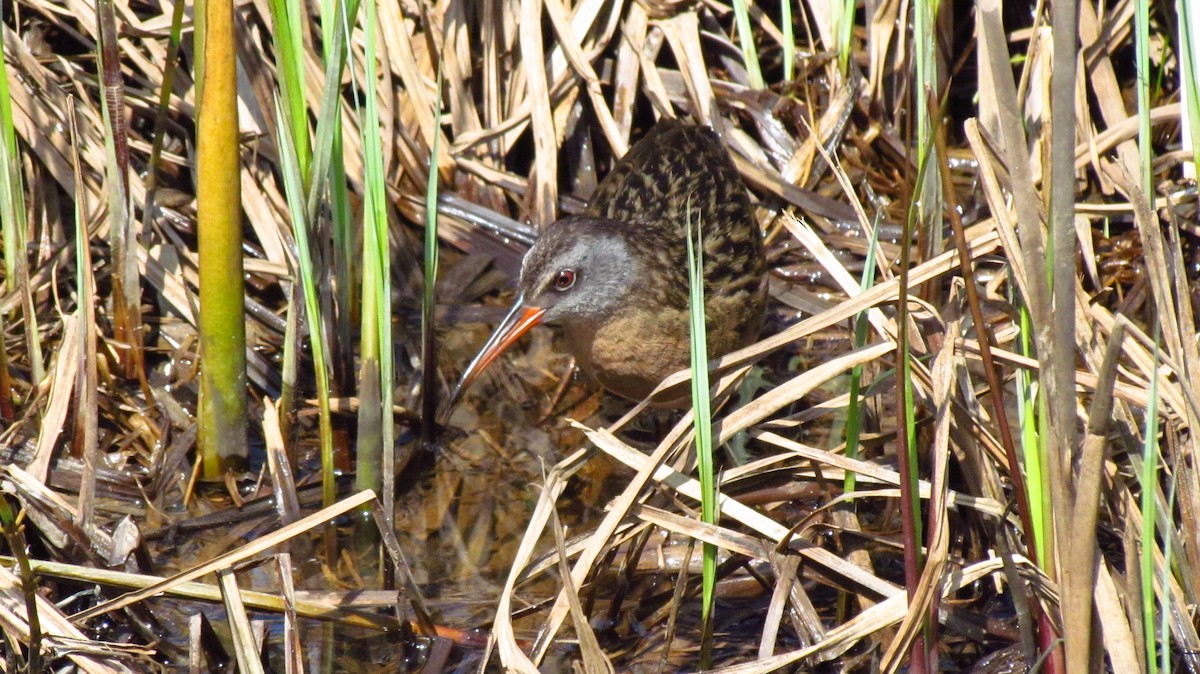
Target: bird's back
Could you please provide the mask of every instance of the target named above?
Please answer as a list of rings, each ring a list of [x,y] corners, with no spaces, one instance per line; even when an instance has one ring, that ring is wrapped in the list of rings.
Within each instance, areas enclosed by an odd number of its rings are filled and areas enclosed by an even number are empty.
[[[731,296],[745,292],[756,294],[765,271],[761,237],[744,185],[718,136],[709,128],[664,119],[628,151],[599,185],[587,209],[589,214],[629,224],[629,238],[639,250],[654,257],[656,268],[686,270],[686,235],[688,220],[702,229],[705,261],[705,292],[711,296]],[[655,301],[668,306],[687,306],[687,273],[671,274],[669,282],[657,285]]]

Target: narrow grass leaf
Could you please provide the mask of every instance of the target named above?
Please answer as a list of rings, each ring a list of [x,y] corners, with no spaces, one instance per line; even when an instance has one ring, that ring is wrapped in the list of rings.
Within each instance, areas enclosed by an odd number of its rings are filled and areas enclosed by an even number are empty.
[[[300,14],[300,3],[286,0],[269,0],[268,7],[272,22],[274,52],[283,112],[289,116],[289,123],[294,132],[291,138],[301,174],[307,180],[311,157],[308,132],[308,113],[304,91],[304,67],[305,50],[302,38],[304,27]]]
[[[739,41],[749,81],[750,87],[756,89],[766,88],[754,41],[754,34],[747,0],[734,0],[733,5]]]
[[[324,179],[328,174],[335,144],[334,139],[340,130],[341,82],[347,56],[351,18],[356,16],[359,4],[358,0],[333,0],[332,9],[326,14],[333,23],[333,28],[329,28],[325,66],[325,82],[321,95],[310,171],[311,181],[305,185],[307,191],[305,200],[306,220],[310,222],[315,221],[324,185]],[[293,129],[293,134],[301,131]]]
[[[1158,649],[1155,631],[1159,624],[1155,607],[1154,550],[1156,546],[1156,530],[1159,451],[1158,440],[1158,376],[1151,376],[1149,387],[1150,403],[1146,411],[1146,422],[1143,440],[1142,470],[1140,475],[1141,491],[1141,545],[1140,574],[1142,618],[1145,645],[1146,669],[1151,674],[1159,671]],[[1157,372],[1160,360],[1159,342],[1156,324],[1152,371]],[[1167,650],[1169,630],[1164,629],[1160,635],[1163,641],[1163,651]],[[1164,596],[1169,585],[1164,584]]]
[[[1150,104],[1149,99],[1151,74],[1149,25],[1150,21],[1149,0],[1136,0],[1134,14],[1136,68],[1137,72],[1138,144],[1141,187],[1147,197],[1154,194],[1152,187],[1152,166],[1151,154],[1153,140],[1150,133]]]
[[[25,538],[22,530],[18,524],[7,498],[0,498],[0,526],[20,575],[28,630],[28,647],[26,659],[22,662],[19,651],[12,654],[15,661],[21,664],[20,671],[37,672],[42,671],[41,654],[42,630],[40,624],[40,613],[37,606],[38,582],[32,571]]]
[[[437,92],[435,116],[435,130],[428,169],[425,199],[425,219],[423,264],[424,274],[423,284],[421,341],[422,355],[422,433],[424,442],[429,443],[432,439],[436,416],[436,345],[434,329],[435,324],[436,284],[439,260],[438,251],[438,169],[440,157],[441,98],[443,83],[442,65],[439,60],[437,75]]]
[[[936,48],[938,41],[936,22],[940,0],[919,0],[914,7],[915,22],[914,31],[915,63],[918,89],[915,96],[917,121],[917,143],[918,165],[924,169],[919,171],[916,191],[914,195],[918,208],[918,228],[925,233],[924,253],[929,257],[942,253],[941,216],[943,205],[940,172],[936,170],[925,170],[931,161],[940,162],[933,136],[936,127],[934,117],[940,113],[936,106],[939,78]]]
[[[851,372],[849,391],[849,403],[847,411],[846,444],[845,454],[848,458],[857,459],[859,455],[859,440],[864,420],[859,399],[863,369],[863,365],[856,365]],[[854,317],[854,348],[859,349],[865,346],[869,330],[868,312],[863,310]],[[876,265],[867,263],[864,268],[860,286],[864,293],[874,284]],[[877,223],[871,230],[866,261],[874,260],[877,253],[879,243]],[[856,488],[856,474],[852,471],[847,471],[843,484],[844,492],[853,492]]]
[[[928,97],[924,93],[930,90],[923,86],[916,98],[920,101],[918,108],[918,169],[902,240],[897,319],[898,329],[897,352],[900,374],[896,423],[902,431],[901,442],[897,449],[901,476],[901,531],[903,550],[905,585],[911,602],[918,597],[921,575],[924,565],[923,546],[924,542],[919,491],[919,463],[916,430],[916,403],[914,399],[912,353],[910,338],[909,299],[911,288],[909,281],[914,235],[930,216],[931,210],[925,198],[940,199],[940,188],[929,170],[931,160],[936,161],[936,155],[930,152],[933,142],[926,108]],[[925,635],[912,639],[910,652],[912,670],[925,673],[928,667]],[[927,22],[924,37],[920,31],[922,21],[918,18],[917,44],[918,83],[922,72],[921,51],[930,47],[921,45],[921,39],[929,39]],[[916,11],[919,18],[926,9],[926,3],[918,1]],[[939,194],[930,196],[933,189]]]
[[[386,191],[377,92],[377,9],[374,0],[365,2],[364,31],[364,61],[365,81],[361,87],[365,94],[365,103],[360,111],[364,169],[362,320],[361,324],[358,447],[356,480],[359,488],[381,491],[387,471],[384,467],[385,448],[390,448],[393,432],[391,414],[392,400],[390,293],[390,258],[388,242]],[[392,500],[385,494],[384,503]]]
[[[784,82],[791,82],[794,77],[796,52],[794,31],[791,6],[792,0],[782,0],[780,4],[781,18],[781,27],[783,35],[782,47],[783,69],[783,76]]]
[[[304,308],[309,320],[319,413],[319,432],[321,451],[323,503],[325,507],[331,506],[336,498],[331,420],[330,415],[328,362],[325,343],[320,334],[321,314],[317,293],[318,282],[314,272],[310,247],[307,213],[304,202],[304,190],[298,162],[294,149],[295,145],[290,139],[293,132],[277,98],[276,103],[278,117],[286,140],[280,144],[281,171],[296,247],[296,264],[298,268],[304,300]]]
[[[26,207],[18,146],[13,121],[12,101],[8,85],[8,65],[4,50],[0,50],[0,224],[3,228],[4,261],[7,292],[14,292],[17,288],[18,279],[17,268],[18,261],[25,259],[26,233]],[[3,19],[3,6],[0,4],[0,19]]]
[[[693,220],[689,201],[688,211],[687,246],[688,255],[690,339],[692,379],[691,386],[699,477],[701,488],[701,516],[704,523],[716,524],[717,519],[715,476],[712,436],[712,426],[704,292],[704,269],[701,213]],[[706,541],[703,546],[702,621],[706,626],[710,624],[716,578],[716,547]]]
[[[856,0],[843,0],[839,17],[837,41],[836,45],[840,69],[844,76],[849,73],[849,66],[852,53],[851,46],[857,5]]]
[[[28,287],[28,274],[26,249],[27,241],[26,225],[27,219],[24,182],[22,177],[20,156],[13,119],[12,101],[8,86],[9,80],[7,58],[0,48],[0,228],[2,232],[6,289],[9,293],[18,291],[22,286],[25,330],[32,382],[40,382],[44,377],[43,358],[38,334],[37,319]],[[0,24],[4,18],[3,6],[0,6]]]
[[[357,249],[352,205],[343,146],[342,98],[336,98],[334,104],[329,153],[328,180],[329,213],[333,239],[330,269],[333,278],[334,310],[330,317],[333,322],[332,339],[329,350],[332,371],[331,394],[340,396],[348,393],[352,384],[346,380],[354,368],[353,342],[351,321],[357,301]],[[356,22],[357,6],[352,14],[344,1],[324,0],[321,26],[323,44],[331,44],[339,39],[349,40],[348,29]],[[366,98],[370,98],[378,92],[378,78],[367,77],[367,83],[357,83],[357,69],[349,68],[349,74],[355,89],[364,92]],[[340,22],[335,20],[334,12],[347,13]],[[368,168],[363,166],[363,181],[368,180]],[[375,134],[377,142],[382,143],[382,134]],[[336,32],[339,26],[346,28],[340,33]],[[364,146],[364,163],[367,150]],[[360,131],[365,122],[359,123]],[[358,98],[354,98],[358,109]]]
[[[1022,370],[1017,372],[1017,405],[1023,457],[1022,473],[1027,482],[1034,550],[1038,560],[1044,560],[1046,556],[1047,519],[1049,510],[1049,490],[1045,476],[1043,446],[1045,433],[1041,425],[1040,389],[1035,386],[1036,379],[1032,373]],[[1019,344],[1024,355],[1033,356],[1032,317],[1025,304],[1019,306],[1020,326]]]
[[[1185,109],[1182,133],[1184,150],[1192,153],[1191,165],[1184,164],[1185,175],[1196,178],[1196,165],[1200,163],[1200,4],[1191,0],[1178,0],[1176,5],[1179,18],[1180,70],[1180,88]]]

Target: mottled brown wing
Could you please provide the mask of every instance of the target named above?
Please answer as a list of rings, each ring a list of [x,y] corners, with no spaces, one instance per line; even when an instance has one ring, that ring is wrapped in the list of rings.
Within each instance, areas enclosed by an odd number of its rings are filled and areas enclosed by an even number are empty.
[[[589,214],[628,223],[630,240],[649,255],[660,269],[686,270],[686,232],[688,215],[702,227],[705,255],[705,284],[708,295],[732,295],[742,292],[755,293],[765,271],[760,231],[755,221],[746,189],[719,138],[712,130],[668,119],[660,122],[625,155],[599,185],[588,208]],[[671,306],[687,306],[687,273],[672,273],[657,299]]]

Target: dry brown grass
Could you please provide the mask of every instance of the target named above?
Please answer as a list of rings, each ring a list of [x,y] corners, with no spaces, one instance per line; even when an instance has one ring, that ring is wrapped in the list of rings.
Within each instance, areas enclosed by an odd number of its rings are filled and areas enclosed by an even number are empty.
[[[416,428],[419,283],[419,234],[432,139],[441,135],[443,281],[439,289],[444,379],[453,379],[481,335],[462,326],[483,321],[541,225],[581,207],[600,175],[659,116],[683,117],[718,129],[755,197],[771,255],[772,330],[757,344],[721,359],[720,395],[735,391],[751,366],[763,383],[720,413],[714,433],[750,449],[724,466],[721,525],[698,523],[687,415],[642,452],[626,431],[640,407],[611,425],[594,398],[556,407],[554,390],[565,373],[542,336],[454,419],[467,436],[447,436],[433,477],[402,500],[399,549],[414,562],[415,581],[450,597],[430,604],[453,627],[491,626],[495,650],[432,648],[430,670],[465,668],[488,656],[510,671],[552,671],[569,657],[591,672],[695,669],[699,629],[691,542],[713,542],[721,548],[724,600],[717,610],[718,672],[766,672],[834,660],[854,671],[896,670],[931,611],[940,617],[937,646],[958,667],[1015,641],[1034,654],[1037,606],[1074,651],[1119,672],[1147,671],[1138,560],[1153,557],[1157,616],[1166,613],[1175,664],[1196,671],[1200,489],[1194,423],[1200,423],[1200,353],[1195,332],[1196,188],[1183,177],[1175,52],[1155,57],[1165,76],[1153,99],[1155,199],[1139,189],[1130,2],[1080,9],[1074,176],[1076,257],[1056,260],[1054,273],[1073,280],[1074,311],[1053,303],[1046,280],[1051,132],[1049,19],[1028,26],[1029,7],[945,6],[937,52],[944,70],[945,175],[966,226],[957,244],[948,220],[919,230],[905,275],[898,264],[916,177],[911,41],[901,3],[871,4],[871,19],[855,28],[849,78],[839,72],[825,3],[797,5],[797,79],[783,82],[778,2],[751,5],[768,89],[748,88],[729,7],[718,2],[561,0],[400,1],[380,3],[381,79],[363,90],[362,28],[355,30],[344,97],[379,96],[392,217],[398,361],[397,425]],[[239,3],[244,199],[250,382],[279,504],[241,525],[220,509],[219,543],[174,552],[158,535],[203,522],[216,496],[183,510],[192,492],[196,339],[191,50],[169,63],[170,4],[115,2],[130,158],[143,331],[130,341],[115,332],[109,197],[96,54],[100,23],[94,4],[75,0],[18,0],[4,16],[3,43],[29,212],[26,284],[9,278],[0,301],[9,378],[0,408],[1,483],[33,544],[43,649],[88,671],[143,671],[150,655],[105,640],[149,645],[159,638],[143,624],[161,605],[131,603],[215,569],[227,594],[237,594],[231,565],[264,548],[263,522],[294,521],[313,500],[293,488],[280,462],[313,446],[313,403],[280,410],[262,400],[279,396],[287,302],[295,301],[294,250],[276,148],[274,50],[266,0]],[[900,566],[896,343],[911,351],[926,559],[910,601]],[[1047,470],[1044,560],[1032,563],[1010,463],[1032,421],[1016,413],[1015,372],[1029,372],[1047,397]],[[157,577],[157,565],[198,570],[100,607],[123,617],[82,649],[94,610],[75,593],[79,568],[126,567]],[[287,602],[242,593],[251,609],[375,628],[397,625],[390,618],[353,612],[348,592],[312,598],[291,591],[290,580],[268,588]],[[12,657],[30,637],[21,577],[0,568],[0,652]],[[1143,540],[1141,461],[1148,408],[1159,413],[1158,537]],[[861,364],[868,413],[862,458],[844,456],[845,373]],[[335,333],[334,380],[345,430],[356,406],[353,335]],[[315,112],[323,82],[318,3],[307,3],[307,94]],[[362,193],[359,115],[345,106],[343,150],[351,192]],[[89,228],[94,297],[76,294],[75,209]],[[320,560],[335,590],[377,588],[348,557]],[[184,661],[184,621],[167,617],[174,639],[159,644],[158,660]],[[999,383],[1016,441],[1000,432],[988,381]],[[846,326],[865,311],[872,331],[866,347],[853,350]],[[164,71],[175,77],[160,136],[154,134]],[[436,126],[436,53],[445,71],[444,124]],[[1013,296],[1029,301],[1033,331],[1022,336]],[[90,581],[113,588],[153,584],[146,576],[99,579]],[[984,332],[965,289],[972,277],[981,296]],[[1173,7],[1160,2],[1155,29],[1163,41]],[[866,232],[880,226],[880,254],[867,260]],[[191,585],[179,595],[212,602],[218,591]],[[860,292],[858,280],[867,264],[878,266],[875,286]],[[301,397],[311,397],[311,362],[301,363]],[[253,624],[236,619],[235,639],[251,644]],[[414,623],[424,638],[440,639],[423,613]],[[845,471],[858,474],[857,493],[841,494]],[[330,259],[328,222],[320,222],[321,254]],[[298,636],[287,633],[288,662],[298,662]],[[1053,343],[1068,324],[1073,354]],[[739,582],[757,586],[751,598],[733,596]],[[307,574],[306,590],[323,584],[320,573]],[[568,647],[568,618],[581,647]],[[322,650],[314,629],[306,653]]]

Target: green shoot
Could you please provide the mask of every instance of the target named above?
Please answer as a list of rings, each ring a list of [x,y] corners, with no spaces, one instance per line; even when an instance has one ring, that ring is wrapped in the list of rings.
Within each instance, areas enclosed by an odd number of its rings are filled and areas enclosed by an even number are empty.
[[[761,70],[753,35],[753,30],[747,0],[733,0],[733,6],[739,41],[749,81],[750,87],[754,89],[765,89],[765,82]]]
[[[688,215],[687,242],[690,297],[689,307],[692,381],[691,386],[699,477],[701,488],[701,516],[704,523],[717,524],[718,514],[712,439],[712,422],[708,365],[704,291],[704,266],[701,227],[693,223],[689,203]],[[716,577],[716,547],[706,541],[703,546],[702,623],[707,626],[711,621]]]

